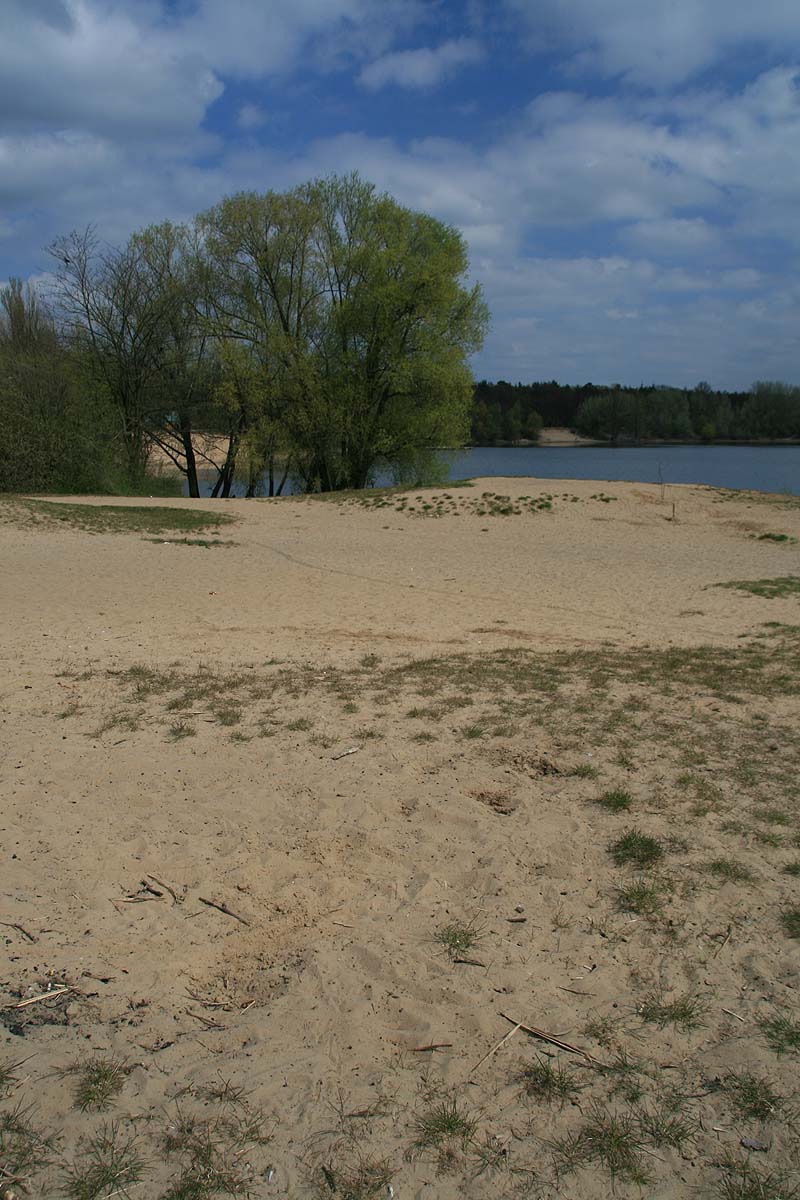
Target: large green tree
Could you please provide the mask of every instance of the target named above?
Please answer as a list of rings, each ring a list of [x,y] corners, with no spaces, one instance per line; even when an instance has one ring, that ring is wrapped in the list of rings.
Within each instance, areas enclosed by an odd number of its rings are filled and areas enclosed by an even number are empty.
[[[365,487],[380,465],[408,464],[409,458],[432,447],[460,444],[467,438],[472,385],[466,357],[481,346],[488,316],[478,288],[464,283],[469,263],[461,234],[430,217],[402,207],[355,175],[316,181],[286,194],[242,194],[226,199],[198,219],[199,251],[205,262],[206,306],[216,336],[242,343],[260,371],[261,416],[242,405],[242,439],[257,424],[268,458],[277,451],[290,456],[293,472],[309,491]]]

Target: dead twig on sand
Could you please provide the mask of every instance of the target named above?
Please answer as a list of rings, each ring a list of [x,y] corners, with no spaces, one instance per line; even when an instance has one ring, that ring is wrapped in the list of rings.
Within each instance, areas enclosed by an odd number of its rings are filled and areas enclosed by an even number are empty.
[[[471,1069],[468,1073],[468,1077],[472,1075],[483,1063],[495,1053],[508,1041],[515,1035],[522,1026],[517,1023],[513,1028],[490,1049]]]
[[[562,1049],[581,1056],[598,1067],[603,1065],[586,1051],[562,1040],[536,1027],[529,1026],[510,1017],[502,1011],[499,1015],[517,1028],[533,1036],[556,1046]]]
[[[433,1043],[411,1048],[413,1053],[424,1053],[433,1052],[439,1049],[448,1048],[452,1048],[453,1043]]]
[[[10,922],[0,921],[0,925],[16,930],[32,943],[36,943],[39,939],[34,935],[32,934],[18,923]]]
[[[486,968],[486,964],[478,960],[467,958],[463,958],[459,957],[452,960],[454,964],[467,965]]]
[[[720,943],[711,958],[715,959],[730,939],[733,931],[733,926],[729,923],[724,940]]]
[[[187,1009],[185,1013],[204,1024],[207,1028],[217,1030],[223,1030],[226,1028],[211,1018]]]
[[[65,994],[71,992],[73,989],[67,986],[63,986],[49,991],[23,1000],[9,1007],[16,1009],[21,1009],[45,1000],[51,999]]]
[[[199,896],[198,900],[205,905],[213,908],[229,916],[243,924],[249,926],[250,922],[233,911],[229,907],[226,903],[212,900]]]
[[[152,874],[148,874],[147,878],[166,890],[172,896],[173,902],[176,905],[181,904],[185,898],[184,896],[179,896],[172,887]]]
[[[332,761],[336,761],[343,758],[356,753],[362,748],[357,746],[346,749],[342,752],[332,756]]]

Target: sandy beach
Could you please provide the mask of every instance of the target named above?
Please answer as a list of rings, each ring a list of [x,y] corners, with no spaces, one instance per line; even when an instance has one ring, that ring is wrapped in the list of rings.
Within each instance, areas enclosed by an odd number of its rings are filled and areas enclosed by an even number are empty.
[[[434,1198],[643,1196],[711,1196],[751,1160],[774,1171],[797,1171],[796,1046],[778,1054],[768,1022],[799,1020],[800,942],[784,918],[797,905],[798,813],[797,591],[770,596],[718,584],[800,576],[798,500],[692,487],[482,478],[470,486],[341,498],[209,501],[59,498],[83,504],[205,509],[235,518],[199,546],[133,532],[91,532],[5,501],[0,507],[0,653],[2,657],[0,1070],[11,1067],[6,1102],[34,1103],[36,1128],[64,1136],[50,1163],[23,1181],[33,1195],[54,1196],[93,1136],[113,1122],[135,1134],[145,1166],[132,1198],[225,1194],[184,1190],[196,1144],[175,1134],[188,1115],[250,1196]],[[76,1065],[94,1059],[118,1063],[120,1087],[103,1110],[75,1106]],[[635,1131],[632,1157],[614,1162],[591,1151],[591,1127],[606,1120]],[[612,847],[631,830],[656,840],[654,864],[626,861]],[[742,1073],[772,1089],[762,1108],[743,1107]],[[680,1137],[666,1118],[686,1118]]]

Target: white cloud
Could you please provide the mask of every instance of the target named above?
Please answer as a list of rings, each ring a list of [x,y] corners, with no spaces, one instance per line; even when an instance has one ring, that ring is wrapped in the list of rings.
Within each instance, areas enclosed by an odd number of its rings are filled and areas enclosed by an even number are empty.
[[[778,54],[783,60],[800,50],[800,7],[790,0],[670,0],[670,3],[636,0],[553,0],[506,0],[507,8],[526,25],[531,42],[539,48],[548,47],[573,55],[573,69],[623,79],[640,86],[658,88],[678,84],[717,64],[733,52]]]
[[[689,218],[668,218],[634,222],[622,231],[622,241],[649,254],[671,258],[693,256],[700,252],[706,252],[719,246],[721,238],[720,230],[701,217]]]
[[[237,114],[236,122],[239,128],[247,131],[259,128],[267,122],[268,118],[267,114],[264,109],[257,105],[252,103],[247,103],[241,106]]]
[[[0,202],[3,276],[20,273],[18,262],[45,265],[41,247],[57,233],[96,222],[101,236],[117,242],[151,220],[184,219],[238,188],[280,188],[322,173],[357,170],[405,203],[459,226],[470,243],[474,275],[485,283],[494,329],[477,369],[489,376],[667,380],[747,383],[751,375],[797,378],[796,329],[800,293],[778,276],[800,249],[800,70],[774,66],[737,92],[716,87],[591,99],[577,90],[547,93],[494,126],[483,125],[474,143],[426,136],[407,144],[361,132],[351,94],[331,82],[328,118],[339,109],[341,133],[279,152],[259,130],[275,131],[273,103],[248,83],[246,104],[220,106],[233,128],[227,144],[202,130],[208,108],[229,81],[295,75],[299,87],[319,81],[320,71],[348,66],[364,87],[430,88],[481,54],[479,43],[463,36],[426,49],[392,51],[431,8],[415,0],[234,0],[225,6],[212,0],[168,8],[165,0],[0,0],[6,7],[0,53]],[[730,28],[714,33],[696,5],[680,0],[662,10],[646,4],[654,28],[625,0],[541,0],[529,29],[584,57],[583,66],[639,81],[672,82],[714,61],[750,27],[739,0],[729,0]],[[763,0],[762,46],[784,34],[786,47],[793,47],[794,9]],[[676,53],[659,74],[660,46]],[[682,46],[698,34],[691,54]]]
[[[199,124],[209,104],[222,93],[222,85],[208,61],[174,47],[145,24],[137,23],[122,5],[100,7],[85,0],[70,0],[56,8],[64,19],[54,23],[45,16],[56,9],[55,2],[32,7],[10,0],[0,44],[0,103],[7,127],[73,129],[103,133],[116,132],[141,138],[164,132],[189,134]]]
[[[365,66],[360,73],[359,80],[366,89],[373,91],[390,85],[411,89],[427,89],[435,87],[463,67],[479,61],[483,55],[481,47],[474,39],[464,37],[447,41],[434,48],[425,47],[386,54]]]

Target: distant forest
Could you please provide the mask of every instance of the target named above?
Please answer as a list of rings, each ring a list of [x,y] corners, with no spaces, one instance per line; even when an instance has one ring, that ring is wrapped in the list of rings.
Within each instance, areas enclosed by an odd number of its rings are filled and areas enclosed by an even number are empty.
[[[612,443],[654,440],[704,441],[800,439],[800,388],[776,381],[759,381],[747,392],[718,392],[702,381],[692,391],[658,386],[643,387],[600,386],[590,383],[580,386],[561,385],[554,381],[515,385],[501,380],[495,383],[483,381],[475,384],[470,436],[475,445],[495,445],[537,440],[543,426],[564,426],[583,436]]]

